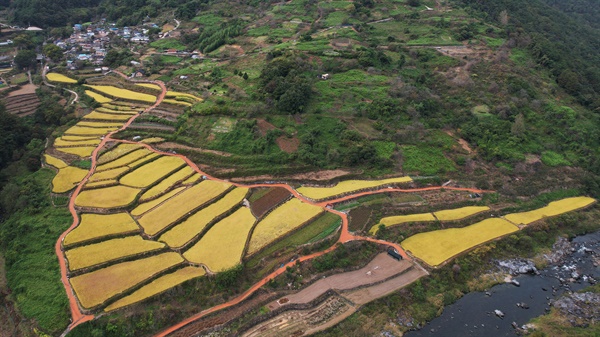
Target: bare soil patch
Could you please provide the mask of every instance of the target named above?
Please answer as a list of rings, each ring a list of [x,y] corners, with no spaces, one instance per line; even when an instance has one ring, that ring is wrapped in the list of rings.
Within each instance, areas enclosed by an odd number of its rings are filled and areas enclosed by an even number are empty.
[[[257,218],[261,217],[273,208],[280,204],[285,200],[289,198],[290,192],[284,188],[273,188],[268,192],[264,195],[255,201],[250,204],[250,208],[252,212]]]
[[[194,147],[192,147],[176,143],[170,142],[163,142],[165,143],[158,144],[156,147],[161,150],[165,150],[180,149],[192,151],[196,152],[216,154],[217,155],[227,157],[231,156],[231,154],[225,152],[213,150],[205,149]]]
[[[289,138],[284,136],[281,136],[276,139],[276,142],[279,148],[283,151],[289,153],[293,153],[297,151],[300,144],[300,140],[296,137]]]
[[[33,84],[24,84],[26,85],[22,85],[20,89],[13,91],[8,94],[8,97],[23,95],[28,94],[35,94],[36,89],[39,87]]]
[[[266,135],[268,131],[277,129],[277,127],[263,119],[258,119],[257,121],[257,125],[259,132],[261,136],[265,136]]]

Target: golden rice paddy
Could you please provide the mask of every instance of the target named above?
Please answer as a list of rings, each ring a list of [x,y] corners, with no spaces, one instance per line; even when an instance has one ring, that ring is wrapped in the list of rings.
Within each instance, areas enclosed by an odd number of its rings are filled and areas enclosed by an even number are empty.
[[[323,209],[317,206],[301,202],[298,198],[293,198],[274,210],[258,223],[252,235],[249,246],[248,255],[251,255],[277,239],[302,225],[323,211]]]
[[[63,140],[61,136],[54,141],[54,146],[57,147],[61,147],[82,146],[87,146],[85,145],[93,146],[97,146],[101,141],[99,138],[88,140],[75,141],[71,141]]]
[[[114,186],[83,191],[75,198],[75,204],[80,207],[101,208],[109,209],[112,208],[124,207],[130,205],[136,198],[140,191],[140,189],[120,185],[118,186]]]
[[[203,101],[203,99],[192,94],[185,93],[181,92],[173,91],[167,91],[167,92],[165,97],[169,98],[186,97],[199,102],[202,101]]]
[[[104,96],[93,91],[89,90],[85,90],[85,94],[89,96],[99,103],[108,103],[112,101],[112,99]]]
[[[62,244],[66,247],[75,244],[111,235],[128,234],[140,231],[140,228],[128,213],[122,212],[124,213],[119,213],[103,215],[104,214],[82,213],[79,225],[65,236]]]
[[[142,166],[127,174],[120,179],[120,183],[129,186],[143,188],[150,186],[167,175],[185,165],[185,161],[179,157],[169,156],[163,156],[147,164]]]
[[[387,227],[393,226],[405,223],[418,222],[427,222],[436,220],[432,213],[417,213],[419,214],[414,214],[395,216],[388,217],[382,218],[379,224],[375,225],[370,229],[369,233],[373,235],[376,234],[381,224]]]
[[[439,221],[454,221],[463,219],[474,215],[483,212],[488,211],[490,208],[487,206],[469,206],[460,208],[444,210],[438,211],[433,213]]]
[[[380,180],[367,181],[365,180],[350,180],[341,182],[332,187],[300,187],[297,191],[303,195],[314,200],[320,200],[361,190],[378,187],[386,185],[409,182],[413,180],[408,176],[406,177],[402,177]]]
[[[203,276],[205,272],[203,268],[189,266],[178,270],[172,273],[162,276],[129,295],[118,300],[105,308],[106,313],[107,312],[114,310],[136,303],[165,291],[191,279]]]
[[[134,216],[139,216],[160,204],[161,203],[175,195],[185,189],[185,187],[180,187],[173,190],[158,198],[151,201],[139,204],[139,205],[130,212]]]
[[[81,121],[77,123],[78,126],[91,127],[115,127],[119,128],[123,126],[124,123],[120,122],[105,122],[89,121],[85,121]],[[74,141],[76,140],[70,139],[64,139],[67,140]]]
[[[138,114],[138,110],[126,109],[111,109],[103,107],[99,107],[95,111],[102,113],[113,115],[129,115],[129,116]]]
[[[75,188],[78,183],[82,181],[85,176],[87,175],[88,171],[80,168],[71,166],[67,166],[60,169],[57,175],[53,178],[52,183],[53,188],[52,189],[52,193],[65,193]]]
[[[45,161],[47,164],[59,169],[64,168],[68,166],[67,163],[66,163],[60,159],[52,156],[48,154],[44,154],[44,157]]]
[[[105,180],[111,180],[115,179],[119,176],[129,171],[129,167],[119,167],[113,169],[96,172],[94,172],[92,176],[91,175],[87,182],[93,182]]]
[[[134,149],[128,152],[123,155],[111,160],[113,155],[101,156],[99,162],[103,163],[97,167],[97,171],[106,170],[128,165],[146,157],[154,153],[144,148],[139,149]]]
[[[150,83],[136,83],[135,85],[142,87],[148,88],[160,91],[162,91],[162,88],[158,85]]]
[[[109,114],[96,111],[94,111],[83,117],[84,120],[108,120],[121,121],[125,121],[131,118],[131,115],[123,114]]]
[[[68,135],[64,135],[60,137],[63,138],[61,139],[68,141],[80,141],[87,140],[98,139],[98,136],[93,136],[95,135],[89,136],[76,136]],[[81,122],[80,122],[78,123],[83,123]]]
[[[71,249],[64,252],[69,263],[69,269],[73,271],[93,266],[107,262],[143,253],[159,250],[165,247],[165,244],[149,240],[145,240],[139,235],[117,238],[83,246]]]
[[[433,231],[414,235],[403,241],[401,244],[404,249],[409,251],[416,257],[422,260],[432,266],[437,266],[449,259],[478,245],[516,231],[518,231],[518,227],[505,220],[497,218],[490,218],[463,228],[453,228]]]
[[[88,273],[70,278],[70,282],[83,308],[90,309],[102,304],[107,300],[114,297],[135,286],[144,282],[150,278],[163,271],[182,263],[184,260],[179,254],[170,252],[141,259],[117,264]]]
[[[183,216],[221,194],[231,187],[231,184],[220,182],[210,180],[206,180],[196,185],[169,199],[159,207],[148,212],[138,220],[145,232],[150,235],[155,235],[174,222]]]
[[[232,268],[239,264],[241,259],[248,235],[253,225],[256,220],[248,208],[242,207],[232,214],[214,225],[202,238],[199,242],[182,255],[191,262],[201,263],[205,264],[212,272],[221,272]]]
[[[150,103],[154,103],[156,100],[155,96],[133,91],[125,89],[118,88],[113,86],[101,85],[85,85],[88,87],[103,94],[113,97],[122,99],[131,100],[141,101]]]
[[[179,248],[183,246],[204,230],[207,225],[216,218],[227,212],[234,207],[242,202],[248,191],[248,188],[236,188],[222,198],[197,212],[184,221],[178,224],[160,236],[159,240],[167,243],[170,247]]]
[[[572,197],[549,203],[548,206],[527,212],[508,214],[503,217],[517,225],[521,224],[526,225],[544,218],[554,216],[575,210],[586,207],[596,202],[595,199],[587,197]]]
[[[176,172],[167,177],[156,185],[148,190],[141,196],[140,200],[145,200],[153,198],[163,193],[168,189],[177,183],[183,181],[195,172],[191,167],[186,165],[182,168]]]
[[[107,187],[111,186],[118,185],[118,181],[114,179],[110,179],[112,180],[105,180],[92,182],[88,181],[84,186],[84,189],[88,189],[100,187]]]
[[[96,136],[102,136],[110,132],[118,129],[118,127],[104,127],[100,128],[94,127],[84,127],[76,125],[66,130],[64,134],[68,135],[91,136],[91,135]]]
[[[130,168],[133,169],[145,164],[153,160],[157,157],[161,156],[160,154],[153,152],[146,156],[128,164],[126,165]]]
[[[62,74],[56,73],[48,73],[47,76],[48,80],[54,82],[65,83],[72,84],[77,83],[77,80],[70,78]]]
[[[172,104],[186,106],[191,106],[192,104],[188,102],[176,100],[174,99],[163,99],[162,103],[167,103]]]
[[[96,147],[92,146],[82,146],[80,147],[69,147],[57,148],[58,151],[70,154],[76,155],[83,158],[91,156],[92,153]]]
[[[148,144],[158,143],[166,141],[164,140],[166,139],[159,137],[149,137],[151,138],[146,138],[140,141],[140,142]]]
[[[136,144],[121,144],[100,155],[97,161],[100,165],[116,159],[138,149],[142,148],[142,145]]]
[[[182,184],[186,185],[193,184],[201,180],[202,180],[202,176],[200,174],[196,173],[189,178],[183,181]]]

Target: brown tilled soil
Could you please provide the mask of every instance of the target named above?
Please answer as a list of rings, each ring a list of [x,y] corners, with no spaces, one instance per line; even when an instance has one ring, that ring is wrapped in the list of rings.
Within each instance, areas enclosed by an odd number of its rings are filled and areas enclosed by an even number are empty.
[[[394,291],[415,281],[421,277],[427,274],[423,269],[416,267],[398,276],[379,284],[370,287],[354,290],[348,293],[343,294],[343,296],[354,303],[360,305],[365,304],[378,298],[385,296]]]
[[[293,153],[297,151],[300,144],[300,140],[296,137],[289,138],[284,136],[281,136],[276,139],[276,142],[279,148],[283,151],[287,153]]]
[[[277,129],[274,125],[270,123],[263,119],[258,119],[257,121],[257,125],[259,132],[261,136],[265,136],[269,130],[272,130]]]
[[[24,84],[26,85],[22,85],[20,89],[18,90],[13,91],[8,94],[8,97],[23,95],[28,94],[35,94],[36,89],[38,88],[36,85],[32,84]]]
[[[359,231],[364,230],[371,216],[373,210],[368,207],[363,206],[353,209],[349,213],[349,230],[354,231]]]
[[[285,200],[290,196],[290,192],[283,188],[273,188],[268,192],[264,195],[255,201],[250,204],[250,208],[253,214],[258,218],[262,217],[266,213],[274,207],[278,205]]]

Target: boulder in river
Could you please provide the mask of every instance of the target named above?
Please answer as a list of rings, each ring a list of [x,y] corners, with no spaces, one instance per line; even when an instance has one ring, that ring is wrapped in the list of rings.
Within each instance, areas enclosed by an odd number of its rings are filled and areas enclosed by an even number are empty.
[[[501,318],[505,317],[504,316],[504,313],[501,311],[497,309],[495,310],[494,311],[495,315]]]

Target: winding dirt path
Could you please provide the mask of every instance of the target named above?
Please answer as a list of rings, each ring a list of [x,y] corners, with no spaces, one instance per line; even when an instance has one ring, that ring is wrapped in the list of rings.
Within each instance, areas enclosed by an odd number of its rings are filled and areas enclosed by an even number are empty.
[[[328,201],[316,202],[306,198],[289,185],[281,183],[271,184],[241,184],[213,177],[203,171],[193,162],[185,156],[157,150],[150,144],[141,143],[127,140],[113,139],[112,135],[129,127],[140,114],[133,116],[119,129],[107,134],[93,152],[91,156],[91,168],[85,177],[79,184],[71,196],[68,207],[73,217],[73,223],[59,238],[55,245],[55,251],[59,261],[62,281],[69,299],[72,321],[64,333],[63,336],[78,325],[95,318],[95,316],[83,313],[78,304],[77,299],[67,277],[66,259],[62,247],[62,242],[65,236],[79,224],[79,220],[75,207],[75,200],[89,178],[95,171],[97,164],[97,157],[99,152],[109,141],[122,143],[139,144],[152,151],[162,155],[179,157],[197,172],[211,180],[226,182],[235,186],[248,188],[259,187],[279,187],[284,188],[302,201],[322,208],[326,211],[340,216],[342,220],[341,233],[337,243],[345,243],[350,241],[359,240],[367,241],[389,246],[394,248],[407,260],[412,260],[398,244],[372,238],[353,235],[348,229],[349,220],[347,214],[328,207],[329,205],[364,196],[381,193],[394,192],[401,192],[408,193],[439,190],[443,189],[465,191],[480,193],[488,192],[479,189],[444,187],[440,186],[411,189],[387,188],[357,193]],[[240,295],[226,302],[202,311],[170,327],[155,336],[159,337],[166,336],[175,331],[198,319],[222,309],[236,305],[246,299],[272,279],[285,272],[287,267],[295,265],[296,259],[282,266],[256,283]],[[165,97],[167,90],[163,82],[159,81],[132,81],[137,82],[153,83],[160,86],[162,91],[153,105],[144,110],[144,114],[157,107]],[[298,261],[303,262],[320,256],[330,252],[336,248],[335,244],[325,250],[299,257]],[[132,82],[127,76],[117,71],[113,72]]]

